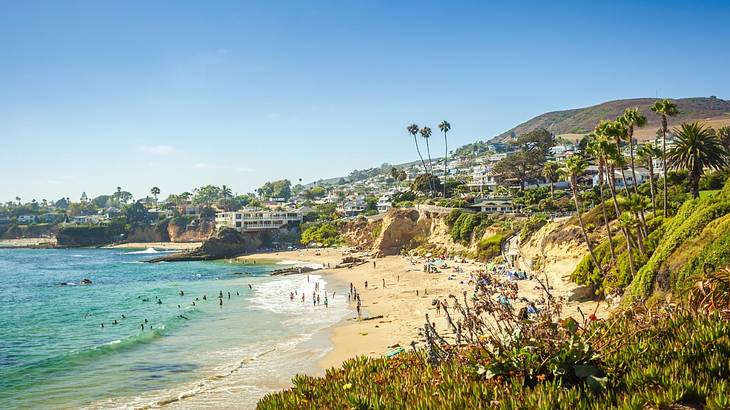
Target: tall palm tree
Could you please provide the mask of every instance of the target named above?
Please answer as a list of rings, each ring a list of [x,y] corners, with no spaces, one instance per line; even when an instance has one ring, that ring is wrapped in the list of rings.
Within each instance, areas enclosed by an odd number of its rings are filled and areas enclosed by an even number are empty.
[[[662,154],[661,150],[654,143],[648,143],[641,146],[637,149],[637,155],[639,162],[647,166],[650,176],[649,183],[650,181],[650,190],[653,214],[656,216],[656,199],[654,183],[654,166],[653,162],[655,158],[659,158]]]
[[[639,112],[638,108],[627,108],[621,116],[617,118],[617,122],[623,126],[626,130],[625,139],[628,141],[630,150],[630,164],[633,182],[632,186],[634,194],[638,196],[638,182],[635,171],[634,148],[634,140],[633,136],[635,127],[643,127],[646,123],[646,117]],[[648,236],[648,227],[644,215],[644,208],[636,208],[635,211],[638,215],[641,224],[643,235]],[[638,203],[643,204],[643,200]]]
[[[448,174],[448,146],[447,133],[450,131],[451,127],[450,123],[445,120],[438,124],[439,129],[443,132],[444,136],[445,146],[444,169],[444,176],[443,193],[445,199],[446,197],[446,177]]]
[[[628,131],[622,124],[617,121],[601,121],[597,127],[597,131],[606,135],[611,139],[612,139],[615,144],[618,155],[623,156],[621,146],[621,141],[625,139]],[[626,196],[630,195],[626,181],[624,168],[626,168],[622,162],[620,169]]]
[[[606,167],[606,162],[605,157],[607,148],[611,145],[605,137],[599,137],[594,134],[592,138],[585,148],[588,154],[595,158],[598,168],[598,182],[601,208],[608,239],[612,263],[616,264],[616,258],[609,221],[605,205],[604,194],[604,176],[608,176],[604,171]]]
[[[417,135],[419,131],[419,126],[415,124],[410,124],[407,128],[408,133],[412,135],[414,139],[415,146],[420,159],[424,168],[424,172],[428,172],[424,159],[420,151],[417,138]]]
[[[578,197],[577,177],[585,172],[588,163],[578,155],[572,155],[566,160],[565,165],[562,169],[562,173],[568,178],[573,194],[573,198],[583,236],[588,248],[591,260],[598,269],[602,269],[598,263],[586,231],[581,212],[581,206]]]
[[[705,168],[720,169],[727,167],[729,163],[728,154],[715,134],[711,133],[703,124],[695,123],[683,123],[679,128],[675,128],[673,132],[676,136],[676,141],[668,155],[672,168],[679,168],[686,169],[689,173],[690,192],[694,198],[699,197],[699,180]]]
[[[618,151],[615,145],[607,143],[604,148],[604,161],[606,162],[608,178],[608,184],[612,197],[616,219],[619,220],[622,214],[617,198],[615,180],[615,166],[624,167],[624,161],[623,157]],[[632,277],[635,275],[635,267],[632,249],[632,240],[630,230],[623,224],[619,224],[619,226],[626,242],[627,251],[629,258],[629,265]]]
[[[667,211],[667,161],[666,136],[668,128],[668,123],[667,118],[679,114],[679,111],[676,104],[667,99],[657,101],[649,108],[661,117],[662,133],[662,157],[664,177],[663,180],[663,213],[666,218]]]
[[[428,169],[427,173],[431,175],[429,178],[430,192],[432,193],[434,188],[433,183],[432,159],[431,159],[429,143],[429,139],[432,133],[431,128],[429,127],[424,127],[420,129],[421,136],[425,139],[427,148],[428,164]]]
[[[160,188],[159,188],[155,186],[151,188],[150,192],[154,197],[155,203],[157,203],[158,199],[158,195],[161,193]]]
[[[21,197],[17,196],[16,195],[15,199],[18,203],[19,207],[21,204]]]
[[[635,171],[634,152],[634,141],[633,136],[635,127],[643,127],[647,121],[645,116],[639,112],[638,108],[628,108],[623,112],[622,116],[617,119],[627,130],[627,134],[626,136],[629,143],[630,151],[630,162],[633,181],[633,189],[636,195],[638,195],[637,180]]]
[[[549,181],[550,185],[550,193],[551,199],[554,199],[554,183],[558,181],[559,177],[560,164],[555,161],[547,161],[543,167],[542,173],[543,177]]]

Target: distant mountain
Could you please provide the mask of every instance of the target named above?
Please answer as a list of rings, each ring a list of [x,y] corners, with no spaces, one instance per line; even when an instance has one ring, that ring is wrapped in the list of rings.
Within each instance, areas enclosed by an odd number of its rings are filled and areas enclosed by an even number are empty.
[[[618,116],[627,108],[638,107],[648,120],[647,125],[637,134],[638,138],[653,136],[657,128],[661,127],[659,117],[648,108],[658,99],[654,98],[637,98],[611,101],[584,108],[550,112],[535,117],[491,139],[490,142],[503,142],[515,135],[519,135],[540,128],[544,128],[556,134],[569,136],[577,134],[585,134],[591,132],[600,120],[613,119]],[[730,123],[730,101],[712,97],[681,98],[672,100],[678,105],[680,114],[670,120],[670,126],[689,121],[701,120],[708,121],[713,125]]]

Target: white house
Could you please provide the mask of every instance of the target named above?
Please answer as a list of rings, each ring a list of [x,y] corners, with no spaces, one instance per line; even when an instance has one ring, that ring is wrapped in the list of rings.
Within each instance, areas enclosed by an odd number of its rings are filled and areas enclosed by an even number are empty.
[[[253,208],[245,208],[238,211],[222,212],[217,212],[215,221],[217,230],[224,227],[234,229],[240,232],[251,231],[257,231],[274,229],[278,229],[283,227],[290,223],[300,223],[302,220],[302,213],[298,210],[284,210],[276,211],[267,209]]]
[[[467,185],[470,189],[482,193],[485,191],[492,192],[496,190],[498,184],[492,171],[492,167],[488,165],[473,166],[471,180]]]
[[[391,196],[387,195],[382,195],[379,199],[377,203],[377,208],[379,213],[383,213],[388,211],[388,210],[392,208],[392,200]]]
[[[469,207],[478,209],[482,212],[495,213],[512,213],[521,211],[521,206],[518,206],[513,203],[511,199],[507,198],[492,198],[490,199],[485,199],[480,202],[476,203]]]

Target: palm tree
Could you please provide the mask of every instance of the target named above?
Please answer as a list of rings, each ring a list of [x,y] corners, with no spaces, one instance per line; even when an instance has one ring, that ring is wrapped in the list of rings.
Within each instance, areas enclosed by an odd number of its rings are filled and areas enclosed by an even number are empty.
[[[630,149],[630,162],[633,181],[633,189],[636,195],[638,195],[637,180],[635,171],[634,152],[634,141],[633,136],[635,127],[643,127],[646,123],[646,117],[639,112],[638,108],[627,108],[622,115],[616,120],[620,123],[627,129],[627,134],[626,136],[628,140]]]
[[[551,199],[554,199],[554,183],[559,180],[559,176],[560,164],[555,161],[547,161],[543,167],[542,173],[543,177],[549,181],[550,185],[550,193]]]
[[[154,196],[155,202],[156,204],[158,200],[158,195],[159,195],[161,191],[160,190],[158,187],[152,187],[150,191],[153,196]]]
[[[694,198],[699,197],[699,180],[705,168],[716,169],[721,169],[728,166],[728,154],[715,134],[711,133],[702,123],[682,123],[680,128],[676,128],[672,131],[676,136],[676,141],[669,153],[669,158],[672,168],[683,168],[689,172],[689,178],[690,192]]]
[[[581,212],[581,206],[578,197],[577,177],[585,172],[588,163],[578,155],[572,155],[566,160],[564,168],[562,168],[562,172],[569,180],[573,194],[573,198],[583,236],[588,248],[591,260],[595,266],[599,269],[601,268],[597,261],[593,251],[593,248],[588,237],[583,220]]]
[[[635,171],[634,150],[634,140],[633,136],[634,132],[634,127],[643,127],[646,123],[646,117],[639,112],[638,108],[627,108],[624,112],[617,120],[627,131],[625,137],[629,143],[630,153],[630,163],[633,182],[632,186],[635,195],[639,196],[638,187],[638,182]],[[644,236],[648,236],[648,227],[645,220],[643,208],[637,208],[636,213],[638,214]]]
[[[628,131],[622,124],[617,121],[601,121],[598,125],[596,131],[606,135],[614,141],[618,155],[623,156],[621,146],[621,141],[625,139]],[[630,196],[624,170],[625,167],[622,160],[620,168],[624,187],[626,195]]]
[[[232,196],[233,194],[231,189],[226,185],[222,185],[221,190],[221,192],[220,192],[223,198],[223,199],[227,199],[227,198]]]
[[[16,195],[15,199],[18,203],[19,207],[21,204],[21,197],[17,196]]]
[[[664,99],[656,102],[649,108],[661,117],[662,133],[662,157],[664,177],[663,180],[663,213],[666,218],[667,211],[667,163],[666,136],[668,128],[668,124],[667,117],[674,116],[680,113],[676,105],[668,99]]]
[[[605,157],[607,149],[611,146],[606,138],[597,136],[594,133],[593,137],[587,145],[586,150],[588,154],[594,157],[598,165],[598,182],[601,208],[605,226],[607,233],[612,263],[616,264],[616,258],[609,221],[605,205],[604,194],[604,176],[606,176],[604,170],[606,167],[606,161]]]
[[[653,143],[648,143],[641,146],[637,149],[637,155],[639,162],[644,164],[648,168],[650,176],[649,183],[650,181],[650,190],[653,213],[656,217],[656,198],[654,184],[654,169],[653,162],[655,158],[659,158],[663,152]]]
[[[418,125],[414,124],[410,124],[407,128],[408,133],[412,135],[414,139],[415,146],[420,159],[424,168],[424,172],[428,172],[425,162],[419,148],[417,137],[417,136],[419,129]]]
[[[624,161],[623,157],[618,151],[615,145],[608,143],[607,142],[603,149],[605,162],[607,167],[608,180],[608,184],[612,197],[616,219],[619,220],[622,215],[618,201],[615,186],[615,166],[624,167]],[[632,240],[630,230],[623,224],[619,224],[621,230],[626,242],[627,251],[629,258],[629,265],[632,277],[635,275],[635,268],[632,249]]]
[[[448,174],[448,147],[447,132],[450,131],[451,127],[450,123],[445,120],[438,124],[439,129],[444,133],[445,146],[444,171],[444,176],[443,193],[445,199],[446,197],[446,177]]]
[[[430,127],[424,127],[419,130],[421,135],[426,141],[428,161],[428,165],[429,165],[427,173],[428,173],[432,176],[429,178],[430,192],[432,193],[434,187],[433,186],[432,178],[433,174],[432,169],[432,162],[430,154],[429,139],[432,133]]]

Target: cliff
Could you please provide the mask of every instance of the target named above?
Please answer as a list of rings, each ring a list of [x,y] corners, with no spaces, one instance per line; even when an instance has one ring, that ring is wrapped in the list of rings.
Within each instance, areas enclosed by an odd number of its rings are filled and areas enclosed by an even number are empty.
[[[502,230],[497,227],[489,227],[481,231],[473,230],[467,243],[457,242],[452,237],[447,219],[449,214],[448,210],[400,209],[394,209],[390,210],[379,219],[370,220],[362,218],[346,223],[341,229],[341,235],[348,244],[362,250],[369,251],[378,257],[401,254],[405,251],[418,249],[436,254],[448,253],[461,255],[479,259],[485,255],[482,249],[484,245],[483,240],[501,236]],[[493,251],[487,258],[495,256]]]

